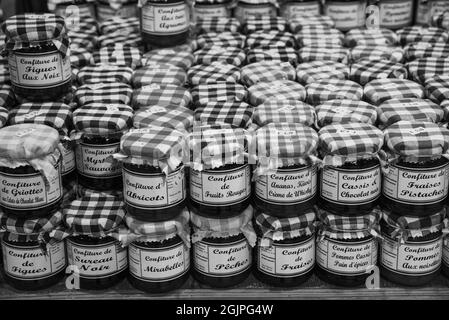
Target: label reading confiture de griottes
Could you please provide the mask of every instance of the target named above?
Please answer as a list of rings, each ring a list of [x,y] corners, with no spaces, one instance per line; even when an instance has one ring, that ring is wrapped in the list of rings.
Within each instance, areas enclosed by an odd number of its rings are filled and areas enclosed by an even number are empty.
[[[36,280],[48,278],[56,274],[65,268],[66,264],[64,242],[61,241],[51,245],[47,245],[47,256],[39,245],[22,247],[23,246],[18,246],[2,241],[3,263],[6,274],[10,277],[21,280]]]
[[[184,243],[180,243],[169,247],[153,248],[143,247],[135,243],[131,243],[129,247],[129,272],[135,277],[143,281],[155,282],[170,281],[178,278],[184,275],[190,269],[190,251]]]
[[[157,35],[169,35],[178,34],[187,31],[189,24],[189,11],[187,5],[184,1],[180,1],[180,2],[168,4],[158,4],[147,2],[142,8],[142,30],[146,33]]]
[[[120,143],[114,143],[106,145],[99,145],[87,144],[80,142],[76,148],[76,163],[78,172],[84,176],[96,178],[108,178],[121,176],[122,172],[122,167],[119,161],[114,160],[112,156],[120,151]]]

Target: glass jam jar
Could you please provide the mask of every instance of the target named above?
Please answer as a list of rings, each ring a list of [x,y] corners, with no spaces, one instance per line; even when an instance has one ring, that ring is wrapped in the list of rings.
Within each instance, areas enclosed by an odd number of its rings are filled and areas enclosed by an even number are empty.
[[[378,4],[379,8],[380,20],[380,28],[387,28],[391,30],[394,30],[409,26],[412,24],[414,15],[414,0],[380,0]]]
[[[97,16],[99,21],[104,21],[110,18],[117,17],[126,18],[133,17],[137,17],[138,13],[138,0],[96,0],[96,8]]]
[[[415,18],[415,23],[418,25],[429,25],[431,21],[431,17],[437,14],[443,13],[444,11],[449,10],[449,1],[445,0],[418,0],[416,5]]]
[[[232,10],[231,6],[234,0],[196,0],[194,3],[194,14],[196,19],[210,18],[214,17],[223,18],[230,18]]]
[[[272,0],[238,0],[235,7],[234,11],[234,15],[242,24],[250,17],[273,17],[273,18],[277,16],[277,2]]]
[[[309,16],[307,15],[315,16],[319,16],[321,12],[321,2],[318,0],[280,0],[280,15],[288,20],[293,19],[296,17],[300,18],[302,16]]]
[[[74,15],[79,17],[94,18],[96,17],[95,12],[95,5],[94,1],[90,0],[72,0],[68,1],[64,0],[57,3],[55,9],[55,14],[63,17],[67,19],[73,17]]]
[[[65,24],[64,18],[53,14],[26,14],[14,16],[6,20],[2,27],[6,37],[6,45],[4,53],[8,55],[8,62],[12,87],[15,94],[31,101],[55,101],[70,92],[72,75],[68,49],[69,41]]]
[[[347,31],[356,28],[360,28],[365,26],[365,12],[367,5],[367,0],[326,0],[324,6],[324,15],[331,17],[335,22],[335,27],[342,31]]]

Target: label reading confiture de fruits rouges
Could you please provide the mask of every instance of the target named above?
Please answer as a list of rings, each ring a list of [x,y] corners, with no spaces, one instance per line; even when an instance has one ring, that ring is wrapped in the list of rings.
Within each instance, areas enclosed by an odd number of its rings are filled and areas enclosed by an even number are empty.
[[[118,241],[110,242],[105,244],[93,245],[82,245],[67,239],[67,252],[69,265],[74,265],[78,267],[81,278],[105,278],[119,273],[125,269],[128,265],[127,249],[122,247]]]
[[[99,145],[85,144],[81,142],[76,146],[76,163],[78,172],[87,177],[100,178],[120,177],[122,173],[122,167],[120,162],[113,159],[112,156],[120,151],[120,143],[114,143],[106,145]]]
[[[222,277],[233,276],[244,272],[250,268],[252,260],[251,249],[246,239],[245,239],[234,242],[220,244],[203,241],[198,242],[193,245],[194,265],[195,270],[203,274],[211,276]]]
[[[407,168],[396,165],[392,165],[388,168],[388,172],[383,175],[383,195],[393,200],[398,202],[420,204],[429,204],[436,203],[444,199],[448,192],[449,165],[447,164],[436,168],[428,169]]]
[[[361,275],[366,273],[366,271],[376,264],[378,251],[377,246],[377,242],[375,239],[371,239],[355,242],[344,242],[333,239],[327,238],[317,242],[316,259],[318,265],[322,268],[332,273],[342,275]]]
[[[349,29],[364,26],[365,22],[365,14],[366,4],[364,1],[360,1],[353,4],[353,2],[339,2],[334,1],[330,2],[326,2],[325,9],[325,15],[330,16],[334,20],[336,28],[341,29]]]
[[[380,2],[379,6],[380,16],[380,25],[383,27],[390,28],[388,27],[395,28],[405,26],[411,23],[413,16],[413,0],[400,0],[396,1],[392,1]]]
[[[193,200],[201,203],[215,205],[223,205],[235,204],[243,201],[249,197],[251,193],[251,187],[250,170],[248,165],[242,165],[235,169],[218,171],[205,170],[201,172],[191,169],[190,172],[190,195]]]
[[[133,242],[129,247],[129,272],[135,277],[143,281],[155,282],[170,281],[178,278],[184,275],[190,269],[190,251],[184,243],[179,243],[169,247],[157,248],[153,248],[143,247]]]
[[[188,30],[189,24],[189,13],[187,5],[184,1],[180,1],[180,2],[168,4],[158,4],[147,2],[142,8],[142,30],[147,33],[155,35],[163,35],[178,34]]]
[[[401,243],[398,241],[385,236],[385,238],[381,245],[381,256],[380,263],[385,268],[401,274],[417,276],[428,274],[433,272],[439,268],[441,264],[442,252],[442,239],[440,236],[438,239],[416,243],[409,242]]]
[[[21,280],[37,280],[47,278],[56,274],[65,268],[66,263],[64,242],[58,242],[52,245],[47,245],[47,256],[39,245],[26,247],[20,247],[3,241],[2,244],[3,259],[4,269],[7,275],[13,278]]]
[[[306,274],[308,272],[314,267],[315,261],[315,239],[313,236],[309,239],[299,243],[289,244],[277,244],[273,243],[270,247],[264,247],[258,246],[258,262],[257,267],[260,272],[270,275],[280,277],[295,277]]]

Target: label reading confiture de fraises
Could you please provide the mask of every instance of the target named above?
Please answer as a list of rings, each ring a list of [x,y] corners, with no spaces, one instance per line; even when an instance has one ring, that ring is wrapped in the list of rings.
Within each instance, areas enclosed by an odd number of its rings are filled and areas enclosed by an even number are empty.
[[[76,148],[76,163],[78,172],[85,176],[96,178],[108,178],[121,176],[122,172],[122,167],[120,162],[113,159],[113,155],[120,151],[120,143],[114,143],[106,145],[99,145],[87,144],[80,142]]]
[[[386,236],[381,245],[381,255],[380,264],[384,267],[395,272],[407,275],[418,276],[428,274],[433,272],[439,268],[441,264],[442,252],[442,238],[440,237],[435,240],[425,241],[417,243],[408,242],[402,243]]]
[[[341,2],[333,1],[331,2],[326,2],[325,9],[325,15],[329,16],[333,19],[335,23],[335,27],[339,29],[348,29],[365,26],[365,19],[366,1],[361,1]]]
[[[203,240],[194,244],[193,249],[195,270],[199,272],[210,276],[221,277],[233,276],[244,272],[250,268],[252,262],[251,249],[246,239],[245,239],[231,243],[226,243],[220,244],[207,242]]]
[[[292,19],[296,17],[300,18],[301,16],[306,15],[320,15],[320,5],[319,1],[314,1],[310,2],[291,2],[284,4],[281,8],[281,16],[287,19]]]
[[[125,269],[128,265],[127,249],[122,247],[118,241],[111,242],[97,245],[83,245],[67,239],[67,252],[69,265],[73,265],[79,268],[80,278],[105,278],[119,273]]]
[[[179,1],[181,2],[167,4],[147,2],[142,8],[142,30],[146,33],[157,35],[163,35],[178,34],[187,31],[189,24],[189,11],[187,5],[184,1]]]
[[[380,26],[388,28],[396,28],[408,25],[411,23],[413,16],[413,0],[398,0],[396,1],[381,1],[379,5],[380,17]]]
[[[51,245],[47,245],[47,256],[39,245],[33,246],[17,246],[3,241],[2,246],[4,270],[9,277],[21,280],[36,280],[48,278],[56,274],[65,268],[66,263],[64,242],[61,241]]]
[[[169,247],[155,248],[142,247],[135,243],[131,243],[129,247],[129,272],[135,277],[143,281],[155,282],[170,281],[179,278],[189,271],[190,265],[190,251],[184,243],[180,243]]]
[[[264,247],[258,246],[258,263],[257,267],[260,272],[270,275],[280,277],[296,277],[307,273],[314,267],[315,261],[315,237],[313,236],[309,238],[309,239],[299,243],[287,244],[277,244],[273,243],[270,247]]]

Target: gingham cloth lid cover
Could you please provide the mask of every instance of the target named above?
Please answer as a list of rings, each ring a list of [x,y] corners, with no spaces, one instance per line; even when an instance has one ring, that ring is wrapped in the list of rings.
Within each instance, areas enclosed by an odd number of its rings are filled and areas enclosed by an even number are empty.
[[[156,49],[148,52],[144,54],[143,59],[143,65],[162,64],[168,64],[176,66],[186,70],[193,64],[194,58],[193,54],[188,51],[180,51],[175,48],[165,48],[161,49]]]
[[[10,76],[9,67],[6,65],[0,65],[0,85],[10,84]]]
[[[132,126],[133,111],[131,107],[121,104],[111,104],[93,103],[88,105],[80,107],[73,112],[73,121],[75,130],[82,133],[99,135],[123,132]]]
[[[249,87],[260,82],[267,82],[275,80],[295,80],[296,76],[294,67],[290,63],[286,62],[272,61],[262,61],[260,62],[252,63],[246,66],[241,69],[241,79],[243,84]]]
[[[243,48],[244,46],[246,37],[240,33],[234,32],[222,32],[218,33],[214,32],[210,32],[208,33],[202,34],[197,37],[196,44],[198,48],[202,48],[213,45],[223,47],[230,47]]]
[[[362,60],[351,65],[350,74],[350,79],[362,85],[366,84],[373,80],[380,79],[394,78],[401,79],[407,79],[408,75],[408,71],[406,67],[402,64],[389,61],[376,61]]]
[[[295,38],[300,46],[307,46],[315,44],[328,44],[343,45],[344,41],[344,34],[337,29],[320,26],[304,26],[299,32],[295,34]]]
[[[449,11],[443,11],[445,12],[436,13],[431,16],[430,23],[431,26],[447,30],[449,29]]]
[[[168,127],[164,127],[148,126],[148,127],[136,129],[131,129],[122,136],[120,143],[120,154],[114,156],[121,161],[136,164],[147,164],[151,166],[158,167],[166,174],[175,171],[182,162],[185,150],[185,144],[184,133]]]
[[[380,210],[374,209],[368,214],[353,216],[345,216],[337,215],[321,209],[318,209],[319,228],[318,235],[318,240],[322,240],[326,237],[333,239],[359,239],[371,236],[378,238],[381,238],[379,224],[382,215]]]
[[[1,128],[6,125],[6,124],[8,120],[8,110],[6,108],[0,107],[0,128]]]
[[[198,50],[194,52],[195,59],[194,63],[196,64],[207,65],[213,62],[218,61],[231,64],[238,67],[242,65],[245,61],[246,57],[245,51],[241,49],[233,47],[228,47],[226,48],[212,45]]]
[[[10,85],[4,85],[0,86],[0,107],[2,107],[8,109],[13,107],[17,103],[16,98],[14,93]]]
[[[86,49],[81,47],[77,47],[73,48],[71,45],[70,60],[71,66],[74,68],[78,68],[78,69],[90,64],[92,60],[93,56],[91,52],[90,52]]]
[[[142,62],[141,54],[138,48],[129,45],[125,45],[121,43],[116,43],[113,45],[103,47],[93,53],[93,57],[92,60],[93,64],[100,64],[115,65],[126,66],[135,69],[141,66]]]
[[[299,32],[303,27],[314,26],[318,26],[331,28],[335,28],[335,22],[330,16],[312,14],[298,13],[293,13],[293,17],[290,17],[289,22],[289,29],[294,33]]]
[[[411,43],[405,46],[404,50],[406,59],[409,61],[420,58],[429,57],[431,56],[436,57],[449,57],[449,43],[431,43],[422,41],[422,42]]]
[[[357,45],[375,44],[378,45],[395,45],[397,42],[397,36],[395,32],[391,30],[383,28],[381,29],[374,28],[376,29],[353,29],[347,32],[345,38],[345,42],[349,47],[353,47]]]
[[[113,33],[119,31],[123,33],[136,33],[140,32],[140,22],[138,18],[134,17],[126,17],[114,16],[100,23],[100,30],[102,34],[108,34]]]
[[[154,64],[152,65],[148,65],[138,69],[133,73],[132,81],[134,88],[138,88],[153,83],[164,83],[177,85],[182,86],[185,84],[187,77],[185,70],[179,67],[173,65],[167,64]]]
[[[332,61],[344,63],[346,64],[348,59],[349,50],[339,45],[329,44],[319,44],[314,44],[303,47],[298,51],[299,60],[304,63],[305,62],[322,60],[323,61]]]
[[[154,126],[167,127],[181,131],[190,131],[194,121],[193,112],[191,109],[175,106],[154,106],[150,107],[142,108],[135,112],[133,119],[133,126],[136,128],[145,128],[149,126]]]
[[[424,98],[424,88],[420,84],[410,80],[402,79],[378,79],[369,82],[364,88],[364,92],[365,100],[375,105],[378,105],[390,99],[409,98]]]
[[[326,101],[316,107],[315,109],[317,117],[317,123],[319,127],[323,127],[327,125],[338,123],[352,123],[356,122],[365,123],[372,125],[375,125],[377,117],[377,108],[369,103],[362,101],[356,101],[348,99],[335,99],[333,100]]]
[[[103,83],[89,84],[83,85],[76,89],[74,98],[78,105],[84,105],[92,103],[119,104],[130,104],[133,91],[130,85],[122,83],[112,83]]]
[[[307,84],[312,83],[318,80],[334,78],[339,79],[347,79],[349,76],[349,67],[345,64],[333,61],[324,61],[318,60],[314,61],[302,63],[297,66],[296,71],[298,81],[303,84]]]
[[[194,170],[204,170],[216,168],[229,164],[242,164],[246,162],[247,154],[246,146],[248,137],[245,129],[240,128],[236,128],[229,124],[223,123],[218,124],[211,124],[199,126],[194,126],[193,132],[187,137],[191,156],[191,165]]]
[[[134,90],[132,98],[132,104],[135,109],[145,107],[156,106],[166,106],[170,105],[184,107],[188,107],[191,102],[192,98],[190,92],[184,87],[171,84],[167,84],[161,83],[162,84],[153,83]]]
[[[202,124],[224,123],[228,123],[236,127],[247,128],[251,123],[253,112],[253,107],[242,101],[227,101],[221,102],[210,102],[205,105],[197,107],[194,112],[195,120]]]
[[[236,66],[218,61],[215,61],[208,65],[197,65],[190,68],[187,73],[189,83],[192,85],[197,85],[201,83],[222,82],[220,81],[231,82],[238,82],[240,79],[240,69]]]
[[[313,235],[315,228],[316,213],[312,209],[294,217],[279,218],[260,212],[255,212],[255,229],[261,233],[261,239],[260,246],[265,247],[270,247],[274,241],[280,241],[288,239],[293,239],[298,237],[309,236]]]
[[[392,99],[385,102],[379,106],[377,110],[380,126],[387,127],[392,124],[401,120],[440,123],[444,118],[444,110],[438,105],[430,101],[425,99],[404,98],[402,99]]]
[[[449,57],[444,58],[440,57],[429,57],[425,58],[420,58],[408,63],[408,68],[412,79],[417,82],[425,83],[425,81],[438,75],[444,75],[449,73]]]
[[[248,34],[258,31],[272,31],[272,30],[284,32],[287,31],[287,22],[284,18],[280,17],[262,16],[248,16],[245,20],[243,27],[243,31]]]
[[[438,75],[425,81],[425,86],[426,96],[433,101],[437,103],[441,103],[445,100],[449,99],[449,75]]]
[[[273,99],[282,99],[295,101],[296,100],[300,101],[304,101],[306,97],[306,90],[303,86],[296,82],[288,80],[277,80],[269,82],[260,82],[250,87],[248,91],[249,100],[252,105],[257,106],[263,103],[268,100]]]
[[[420,41],[437,43],[435,42],[446,42],[449,38],[449,36],[446,30],[433,27],[428,27],[430,28],[419,26],[410,26],[396,31],[398,38],[398,42],[402,45],[409,43],[418,42]]]
[[[191,92],[193,103],[197,106],[205,105],[210,102],[242,101],[246,100],[247,92],[245,87],[240,84],[231,82],[218,82],[214,83],[200,84],[191,88]]]
[[[409,161],[416,161],[421,158],[430,158],[439,157],[447,152],[449,145],[449,130],[434,123],[429,122],[407,121],[403,120],[395,123],[390,126],[384,131],[385,137],[385,146],[389,154],[390,158],[394,159],[399,157],[403,157]]]
[[[58,150],[60,146],[59,142],[60,136],[57,130],[51,127],[45,125],[24,123],[5,127],[0,130],[0,166],[15,168],[30,165],[37,171],[41,171],[47,179],[58,175],[55,166],[59,159],[60,153]]]
[[[253,211],[253,207],[248,206],[242,213],[234,217],[220,219],[203,217],[193,212],[190,213],[190,218],[193,228],[192,243],[196,243],[206,238],[225,238],[238,235],[242,233],[246,238],[251,246],[254,247],[257,241],[257,237],[252,225]]]
[[[71,56],[73,50],[80,50],[84,49],[90,52],[92,52],[96,46],[98,41],[98,39],[96,35],[84,34],[78,34],[70,32],[69,33],[70,42]],[[89,59],[89,64],[91,61],[91,59]]]
[[[148,222],[139,220],[126,213],[125,220],[126,224],[129,230],[128,234],[120,235],[120,239],[124,246],[126,246],[135,241],[140,242],[162,242],[177,236],[181,238],[189,249],[191,245],[190,236],[190,228],[189,224],[190,214],[186,207],[177,217],[170,220],[158,222]]]
[[[49,41],[53,43],[64,59],[68,51],[69,43],[65,22],[63,17],[47,13],[45,14],[23,14],[14,16],[9,18],[3,23],[2,30],[6,36],[5,50],[16,50],[26,48],[39,46],[44,41]]]
[[[270,45],[282,47],[291,47],[296,48],[296,41],[292,33],[287,32],[283,32],[272,30],[270,31],[257,31],[247,36],[246,43],[246,48],[254,48],[264,46],[270,46]]]
[[[315,111],[313,107],[301,101],[291,101],[279,100],[273,99],[275,100],[269,100],[263,103],[254,109],[253,118],[253,123],[258,126],[262,127],[270,123],[288,122],[289,123],[299,123],[307,126],[311,126],[315,123],[316,117]]]
[[[402,47],[397,46],[371,45],[357,45],[351,49],[350,54],[350,59],[352,62],[356,62],[360,60],[371,60],[369,61],[384,60],[391,61],[396,63],[400,63],[404,57],[404,53]]]
[[[98,47],[102,47],[113,46],[118,43],[129,46],[133,47],[137,47],[142,50],[144,45],[142,37],[140,33],[125,33],[121,31],[118,31],[97,37]]]
[[[323,161],[324,165],[340,166],[347,162],[354,162],[360,159],[364,159],[376,157],[382,146],[384,137],[383,132],[370,124],[362,123],[348,123],[344,124],[333,124],[326,126],[319,131],[319,142],[320,150],[323,156]]]
[[[444,118],[447,121],[449,117],[449,100],[445,100],[441,102],[440,106],[443,110],[445,115]]]
[[[348,80],[330,78],[328,79],[324,79],[318,80],[306,86],[307,96],[307,100],[310,104],[315,105],[323,102],[328,100],[339,99],[361,100],[363,96],[363,89],[360,85],[355,82]]]
[[[132,68],[124,66],[109,65],[103,64],[97,64],[84,67],[78,72],[77,77],[80,84],[92,84],[96,83],[117,82],[129,84],[131,80],[133,72]]]
[[[58,130],[61,135],[68,135],[69,126],[71,125],[71,107],[63,103],[53,102],[45,102],[41,103],[31,102],[22,104],[11,110],[9,116],[9,124],[33,123],[46,125]]]
[[[215,33],[224,32],[239,32],[241,25],[237,19],[233,18],[221,17],[215,16],[213,17],[197,17],[196,28],[197,32],[200,33],[217,32]]]
[[[251,63],[261,61],[271,60],[284,62],[288,62],[294,65],[298,64],[298,57],[297,53],[295,49],[291,47],[282,47],[275,45],[271,46],[270,45],[266,46],[262,46],[254,48],[248,50],[246,59],[247,63]]]
[[[439,212],[428,216],[409,216],[402,214],[401,215],[386,211],[382,211],[382,219],[392,229],[388,236],[400,242],[406,242],[409,238],[424,237],[430,234],[442,231],[444,227],[443,221],[446,213],[444,209]]]

